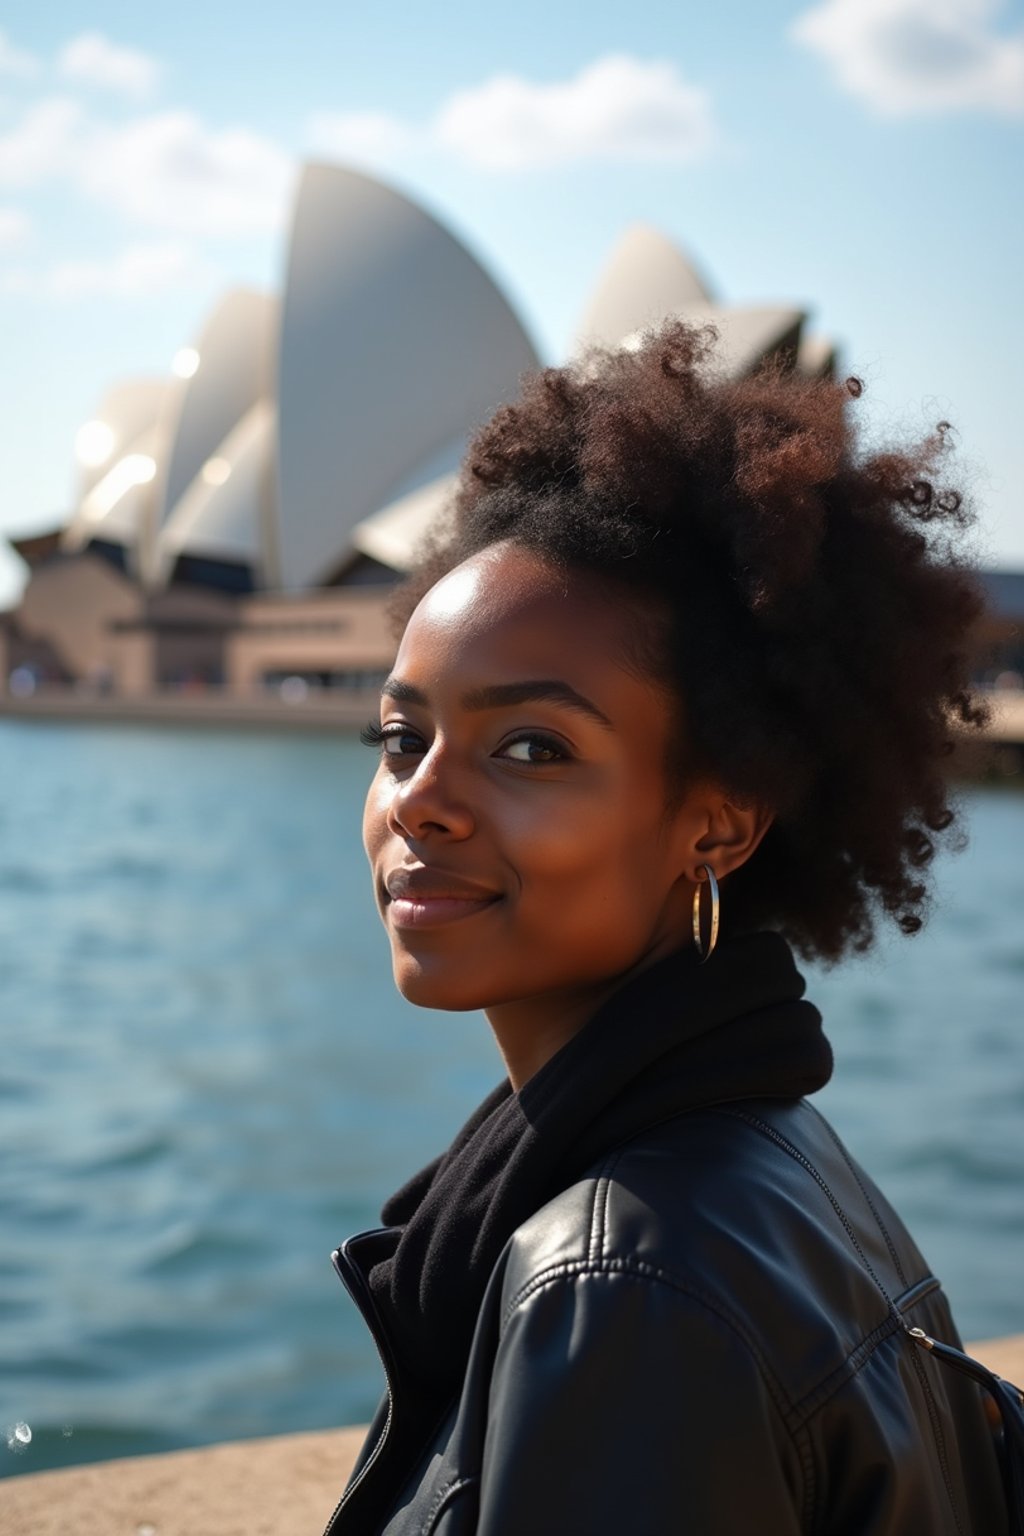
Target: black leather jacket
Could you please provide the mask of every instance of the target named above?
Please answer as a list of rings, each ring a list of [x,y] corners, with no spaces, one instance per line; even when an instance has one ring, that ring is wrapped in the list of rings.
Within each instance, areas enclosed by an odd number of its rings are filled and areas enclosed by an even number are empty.
[[[459,1399],[418,1445],[401,1437],[403,1399],[415,1386],[393,1376],[386,1339],[378,1336],[390,1388],[329,1531],[394,1536],[659,1536],[672,1530],[692,1536],[884,1536],[1002,1536],[1007,1522],[993,1440],[978,1387],[941,1366],[908,1337],[911,1326],[958,1343],[945,1298],[901,1222],[818,1113],[805,1101],[748,1100],[679,1115],[621,1146],[516,1230],[490,1280]],[[378,1331],[364,1279],[378,1240],[371,1232],[349,1240],[335,1261],[372,1330]]]

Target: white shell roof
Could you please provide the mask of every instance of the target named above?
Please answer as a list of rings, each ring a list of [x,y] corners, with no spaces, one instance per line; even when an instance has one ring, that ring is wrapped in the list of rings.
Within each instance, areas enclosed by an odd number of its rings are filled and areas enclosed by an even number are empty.
[[[124,545],[148,584],[167,582],[179,553],[245,563],[260,584],[299,591],[327,580],[355,549],[397,570],[407,569],[428,525],[452,503],[456,466],[472,431],[504,400],[518,396],[521,375],[540,366],[533,346],[511,306],[479,262],[452,234],[413,201],[370,177],[339,166],[310,165],[302,175],[293,217],[284,298],[238,289],[221,299],[194,345],[199,364],[189,378],[128,380],[109,391],[82,436],[95,462],[81,465],[78,505],[62,539],[65,549],[79,549],[95,537]],[[835,358],[829,341],[802,335],[804,314],[793,306],[720,306],[682,251],[656,229],[637,225],[615,247],[583,318],[578,340],[610,347],[635,345],[642,331],[672,315],[719,328],[716,366],[729,376],[742,376],[775,352],[790,353],[806,375],[827,372]]]
[[[453,505],[458,476],[457,470],[442,475],[400,497],[386,507],[357,524],[350,537],[354,548],[399,572],[412,568],[418,547],[427,532]],[[795,346],[802,320],[802,312],[784,307],[738,308],[720,311],[705,302],[690,305],[683,315],[698,324],[713,319],[719,330],[720,339],[716,352],[716,364],[725,374],[736,377],[750,371],[780,346]],[[621,338],[620,345],[627,347],[638,345],[643,332]]]
[[[109,429],[111,436],[110,454],[99,464],[78,464],[77,500],[81,500],[119,457],[130,451],[138,438],[156,424],[167,390],[167,381],[160,378],[139,377],[122,381],[107,392],[89,425],[102,425]]]
[[[83,424],[83,429],[105,429],[109,435],[109,452],[98,462],[77,464],[76,508],[62,539],[63,548],[70,550],[81,548],[93,537],[116,543],[133,543],[137,532],[140,502],[152,498],[152,485],[139,486],[136,494],[113,497],[117,484],[116,467],[131,455],[153,456],[157,449],[157,425],[167,390],[167,381],[139,376],[125,380],[109,389],[89,423]],[[90,498],[95,489],[106,480],[108,493]]]
[[[789,306],[731,306],[719,307],[709,303],[691,304],[677,313],[679,318],[696,325],[713,324],[718,333],[718,340],[713,353],[713,369],[731,378],[738,378],[756,369],[760,363],[780,350],[789,349],[796,356],[804,317],[803,311]]]
[[[258,581],[274,575],[266,569],[274,553],[267,548],[275,439],[276,409],[272,402],[263,398],[255,403],[211,455],[178,500],[156,540],[155,574],[160,582],[169,578],[176,558],[182,553],[242,564],[253,568]]]
[[[356,550],[398,571],[406,571],[412,568],[417,549],[429,528],[434,527],[452,506],[458,477],[456,471],[441,476],[398,499],[385,508],[359,523],[352,531],[351,540]]]
[[[69,552],[79,551],[94,539],[123,546],[134,558],[142,532],[152,513],[154,482],[162,441],[158,427],[151,427],[125,445],[125,450],[104,465],[79,504],[62,538],[62,547]]]
[[[627,338],[693,305],[710,305],[714,302],[712,293],[679,248],[664,235],[650,226],[636,225],[625,232],[602,271],[578,329],[577,345],[621,346]]]
[[[838,364],[837,350],[835,344],[828,338],[813,333],[801,337],[797,357],[797,370],[806,376],[816,378],[828,377],[833,374]]]
[[[714,324],[720,336],[714,355],[714,368],[729,377],[739,377],[754,370],[760,362],[782,349],[798,355],[805,312],[789,305],[732,306],[718,303],[691,263],[666,236],[644,225],[628,230],[615,249],[602,274],[578,329],[577,346],[636,347],[645,331],[673,316],[696,325]]]
[[[303,172],[294,216],[282,315],[278,389],[279,407],[278,501],[282,583],[292,590],[323,581],[351,545],[352,528],[388,503],[416,471],[455,438],[464,438],[505,399],[517,395],[520,374],[539,365],[534,349],[510,305],[477,260],[438,222],[410,200],[373,179],[341,167],[312,164]]]
[[[172,517],[179,502],[219,446],[257,402],[272,396],[274,349],[278,304],[274,295],[239,289],[226,293],[214,310],[194,344],[200,362],[189,378],[174,378],[168,388],[162,427],[169,445],[166,456],[160,463],[154,503],[154,523],[142,553],[142,566],[148,581],[157,577],[156,535]]]

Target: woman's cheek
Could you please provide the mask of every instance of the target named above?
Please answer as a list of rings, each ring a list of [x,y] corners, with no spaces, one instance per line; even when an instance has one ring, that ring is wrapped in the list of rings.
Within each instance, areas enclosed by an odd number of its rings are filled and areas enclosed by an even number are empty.
[[[382,771],[378,769],[368,791],[363,813],[363,840],[364,848],[371,860],[382,845],[386,832],[387,815],[391,798],[387,784],[383,780]]]

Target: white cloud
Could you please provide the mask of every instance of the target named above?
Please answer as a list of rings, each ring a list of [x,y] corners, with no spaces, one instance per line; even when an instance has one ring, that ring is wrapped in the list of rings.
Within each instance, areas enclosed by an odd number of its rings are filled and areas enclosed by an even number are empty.
[[[188,286],[207,286],[210,273],[189,244],[179,243],[142,243],[130,246],[108,261],[65,259],[46,269],[11,271],[4,275],[1,286],[7,292],[59,300],[74,300],[86,297],[107,297],[135,300]]]
[[[145,99],[154,91],[159,75],[159,67],[155,59],[139,50],[114,44],[100,34],[92,32],[77,36],[63,48],[57,59],[58,72],[68,80],[94,86],[137,99]]]
[[[293,160],[269,140],[244,128],[211,130],[194,113],[171,110],[98,131],[78,170],[78,182],[86,195],[142,226],[185,234],[218,237],[246,236],[277,228],[283,221],[294,170]]]
[[[24,78],[30,78],[38,72],[39,64],[37,58],[32,54],[13,45],[4,31],[0,28],[0,75]]]
[[[293,171],[292,159],[269,140],[242,128],[212,129],[193,113],[174,111],[145,115],[114,124],[87,115],[79,105],[64,98],[51,98],[32,105],[0,141],[0,187],[32,187],[48,180],[63,180],[94,204],[112,210],[138,226],[182,235],[216,237],[244,236],[275,229],[283,222]]]
[[[10,250],[25,244],[31,230],[31,220],[24,211],[16,208],[0,206],[0,251]]]
[[[618,55],[597,60],[568,81],[539,85],[514,76],[502,76],[453,96],[439,113],[434,130],[439,141],[467,160],[496,169],[516,169],[584,161],[691,160],[705,151],[713,138],[708,94],[684,81],[673,64]]]
[[[204,271],[190,246],[179,243],[143,243],[128,247],[110,262],[64,261],[55,265],[47,276],[47,287],[54,297],[72,299],[87,295],[104,295],[135,299],[202,281]]]
[[[586,162],[688,161],[703,155],[713,143],[712,115],[708,93],[685,82],[674,64],[613,54],[595,61],[567,80],[542,85],[508,74],[453,94],[430,119],[418,126],[388,114],[318,113],[309,118],[306,132],[315,149],[347,158],[380,162],[413,150],[442,149],[471,164],[504,171]]]
[[[384,113],[354,113],[320,112],[311,115],[306,124],[306,139],[313,151],[342,159],[374,164],[388,161],[413,144],[417,136],[411,127],[392,115]]]
[[[1024,32],[998,33],[993,26],[1001,0],[825,0],[797,17],[790,31],[795,40],[826,58],[841,86],[880,114],[893,115],[961,110],[975,110],[1006,115],[1024,115]]]
[[[20,119],[7,133],[0,135],[0,187],[31,187],[51,178],[67,174],[74,163],[76,144],[84,125],[83,113],[76,103],[64,97],[50,97],[41,100],[28,107]]]

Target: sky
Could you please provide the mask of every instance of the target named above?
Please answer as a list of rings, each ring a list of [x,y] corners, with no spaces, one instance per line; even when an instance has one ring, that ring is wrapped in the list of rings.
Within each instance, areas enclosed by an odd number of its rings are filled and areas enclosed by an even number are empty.
[[[36,532],[62,523],[74,502],[74,437],[110,386],[126,376],[163,374],[228,286],[281,287],[296,169],[309,157],[370,168],[438,214],[483,261],[516,305],[545,362],[562,361],[601,269],[621,234],[636,221],[654,225],[683,247],[724,303],[795,303],[840,347],[844,367],[866,381],[862,415],[867,437],[921,432],[941,418],[953,422],[980,523],[979,557],[988,565],[1024,568],[1024,301],[1024,0],[721,0],[718,5],[520,0],[514,6],[297,4],[144,6],[49,3],[4,11],[0,44],[0,535]],[[14,602],[25,570],[0,539],[0,607]]]

